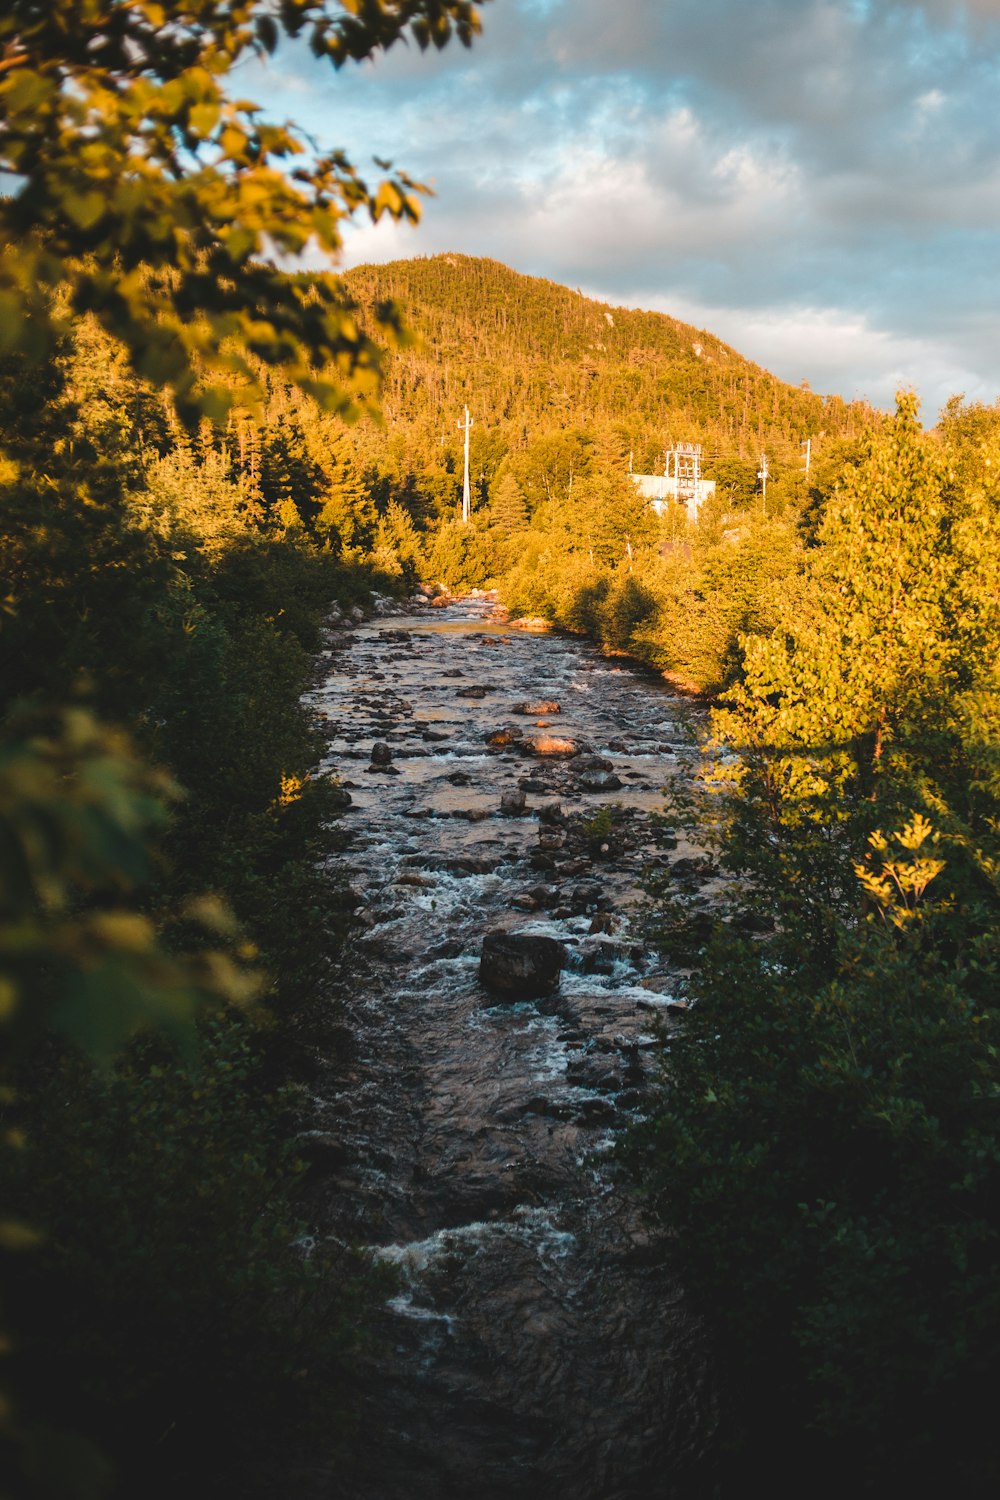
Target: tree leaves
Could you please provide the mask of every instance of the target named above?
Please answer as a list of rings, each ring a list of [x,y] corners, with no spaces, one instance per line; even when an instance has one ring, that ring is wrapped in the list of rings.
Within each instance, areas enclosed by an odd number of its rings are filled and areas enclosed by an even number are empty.
[[[289,378],[345,417],[358,414],[357,395],[369,396],[380,365],[377,342],[351,333],[349,321],[316,317],[314,300],[271,260],[275,251],[297,258],[313,242],[334,261],[341,249],[343,222],[358,212],[416,222],[423,188],[399,172],[370,188],[340,151],[320,155],[294,126],[266,122],[254,102],[230,97],[225,86],[241,57],[272,53],[282,36],[307,35],[314,52],[334,62],[361,61],[409,36],[421,46],[442,45],[454,34],[467,44],[478,29],[481,0],[285,0],[277,12],[264,0],[192,5],[186,1],[119,0],[111,12],[96,0],[73,0],[52,12],[27,0],[12,0],[0,16],[0,43],[7,64],[0,74],[0,170],[12,175],[15,191],[0,203],[0,300],[13,310],[4,325],[4,347],[38,360],[53,350],[73,316],[88,309],[128,348],[136,370],[173,390],[182,416],[194,423],[201,411],[219,412],[218,376],[235,368],[231,348],[242,344],[286,368]],[[331,310],[353,306],[342,285],[328,273],[314,278],[318,300]],[[375,338],[392,342],[398,321],[375,317]],[[217,284],[221,265],[242,273],[224,289]],[[258,403],[262,389],[250,380],[240,399]],[[70,295],[58,302],[49,293],[61,285]],[[202,375],[216,391],[200,394]],[[159,333],[169,328],[169,353]]]
[[[94,1051],[109,1055],[136,1029],[153,1021],[173,1029],[186,1027],[203,1000],[244,1004],[260,990],[257,977],[225,955],[202,952],[186,957],[166,951],[151,920],[133,905],[136,892],[149,879],[150,836],[166,824],[168,803],[179,794],[169,778],[142,765],[123,736],[104,728],[84,709],[71,709],[45,723],[25,724],[20,739],[9,733],[0,752],[0,970],[7,997],[3,1018],[16,1035],[36,1036],[46,1017]],[[217,928],[216,914],[193,911],[188,919],[208,917],[208,929]]]

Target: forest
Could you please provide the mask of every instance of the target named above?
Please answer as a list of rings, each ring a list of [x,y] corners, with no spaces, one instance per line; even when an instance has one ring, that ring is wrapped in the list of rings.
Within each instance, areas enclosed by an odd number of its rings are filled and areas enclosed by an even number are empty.
[[[415,217],[415,185],[397,176],[369,192],[342,160],[320,162],[304,197],[264,180],[266,158],[292,149],[219,91],[239,48],[273,45],[258,5],[215,9],[196,36],[202,64],[142,0],[119,36],[92,14],[90,53],[18,0],[0,29],[16,60],[2,82],[4,163],[28,185],[3,202],[0,375],[0,860],[2,1495],[27,1499],[280,1493],[282,1456],[318,1426],[345,1450],[379,1440],[361,1428],[352,1392],[395,1280],[360,1245],[313,1243],[296,1125],[303,1091],[299,1039],[320,1005],[339,1006],[334,970],[356,919],[342,867],[341,787],[320,773],[321,729],[304,703],[331,610],[371,614],[374,598],[494,590],[503,606],[640,662],[707,709],[709,731],[668,786],[663,836],[685,830],[726,877],[711,924],[696,923],[660,865],[646,876],[645,922],[686,974],[683,1018],[663,1044],[654,1096],[618,1152],[655,1243],[679,1263],[718,1370],[719,1436],[699,1492],[728,1497],[754,1473],[781,1495],[932,1483],[986,1495],[1000,1479],[989,1409],[999,1354],[997,989],[1000,858],[1000,408],[953,399],[930,432],[905,391],[892,414],[785,385],[707,333],[458,254],[357,268],[341,278],[284,274],[261,255],[266,240],[294,250],[303,222],[336,253],[343,213]],[[451,0],[285,10],[335,64],[387,47],[408,25],[421,47],[472,38],[478,7]],[[629,471],[655,473],[673,441],[700,442],[716,492],[694,523],[679,506],[659,518],[638,495]],[[171,176],[175,130],[229,153],[225,172]],[[143,194],[107,195],[137,151],[153,163]],[[472,518],[462,523],[462,414],[471,411]],[[104,184],[93,202],[74,187],[89,174]],[[65,170],[41,170],[43,139]]]

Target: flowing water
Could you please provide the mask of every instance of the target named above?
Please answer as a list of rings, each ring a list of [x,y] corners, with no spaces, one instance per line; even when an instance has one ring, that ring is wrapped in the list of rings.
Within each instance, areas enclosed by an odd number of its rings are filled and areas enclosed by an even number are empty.
[[[668,1264],[649,1243],[610,1149],[641,1108],[656,1050],[655,1021],[668,1016],[677,976],[644,939],[633,908],[643,867],[672,861],[693,902],[709,899],[697,851],[659,847],[650,820],[696,711],[651,674],[568,637],[518,632],[486,601],[465,601],[334,632],[311,702],[329,726],[328,762],[353,800],[343,818],[359,925],[342,976],[346,1009],[337,1061],[317,1060],[303,1145],[314,1164],[311,1208],[329,1232],[367,1243],[399,1273],[398,1289],[384,1310],[383,1347],[362,1385],[364,1444],[349,1473],[312,1472],[299,1493],[356,1500],[627,1500],[690,1493],[713,1422],[699,1334]],[[483,934],[497,928],[559,938],[568,954],[558,993],[538,1001],[502,1002],[478,980]],[[567,758],[530,752],[531,736],[574,741],[578,753]],[[503,794],[524,792],[524,811],[500,812]],[[531,702],[548,701],[548,712],[518,712]]]

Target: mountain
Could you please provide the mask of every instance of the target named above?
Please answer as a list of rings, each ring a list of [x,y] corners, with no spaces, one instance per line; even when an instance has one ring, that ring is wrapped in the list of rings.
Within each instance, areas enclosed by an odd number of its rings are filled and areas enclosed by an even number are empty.
[[[792,456],[806,439],[853,435],[870,421],[870,407],[787,385],[710,334],[661,313],[608,306],[549,280],[523,275],[491,259],[445,254],[354,268],[343,278],[363,313],[383,300],[398,303],[418,343],[388,356],[382,408],[391,427],[445,432],[467,403],[479,427],[497,429],[510,449],[523,447],[541,432],[576,427],[607,434],[621,450],[633,449],[636,469],[653,466],[670,440],[703,442],[708,454],[756,459],[762,449]]]

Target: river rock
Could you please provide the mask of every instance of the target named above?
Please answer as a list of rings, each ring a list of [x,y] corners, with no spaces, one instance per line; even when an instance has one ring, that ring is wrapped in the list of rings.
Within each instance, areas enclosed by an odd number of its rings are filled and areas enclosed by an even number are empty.
[[[460,875],[474,875],[491,874],[496,870],[497,860],[494,856],[461,855],[445,859],[442,864],[442,868],[452,873]]]
[[[607,1055],[587,1055],[569,1063],[566,1069],[567,1082],[574,1086],[602,1093],[616,1093],[623,1087],[624,1081],[621,1071],[610,1065]]]
[[[559,900],[559,890],[557,886],[535,885],[529,889],[529,893],[540,907],[551,907]]]
[[[580,771],[595,772],[613,770],[613,762],[597,754],[585,754],[578,759],[576,769]]]
[[[578,779],[578,784],[582,790],[594,793],[617,790],[621,788],[623,784],[620,778],[612,771],[597,770],[583,773]]]
[[[481,684],[474,684],[457,690],[456,696],[460,698],[477,699],[483,699],[493,689],[487,685]]]
[[[556,715],[561,713],[561,705],[555,700],[538,700],[536,701],[525,701],[515,706],[513,712],[517,714],[532,717],[543,715]]]
[[[621,940],[616,940],[605,935],[594,937],[587,937],[580,942],[577,948],[578,959],[584,972],[590,974],[611,974],[616,963],[629,960],[633,957],[631,947]]]
[[[577,1123],[587,1126],[610,1125],[616,1122],[619,1117],[617,1108],[610,1100],[602,1098],[591,1098],[583,1101],[576,1117]]]
[[[571,739],[543,733],[526,739],[524,743],[527,753],[544,758],[568,758],[576,756],[580,748],[576,742]]]
[[[551,627],[551,623],[542,617],[520,617],[509,621],[510,628],[533,633],[547,633]]]
[[[506,816],[518,816],[524,813],[526,806],[526,793],[520,789],[506,791],[502,794],[500,804],[500,813]]]
[[[559,1120],[565,1120],[571,1117],[573,1107],[569,1102],[560,1100],[554,1100],[544,1095],[537,1095],[530,1098],[522,1105],[518,1107],[518,1112],[525,1115],[532,1114]]]
[[[514,934],[496,930],[484,936],[479,975],[480,981],[486,988],[503,997],[513,1000],[534,998],[551,994],[558,988],[561,970],[567,960],[564,945],[552,938],[529,934]]]
[[[371,756],[371,765],[374,767],[384,767],[389,765],[392,760],[392,753],[390,747],[384,741],[377,741],[372,745]]]
[[[521,729],[511,728],[500,728],[489,732],[485,736],[486,745],[496,748],[502,748],[521,743],[523,736]]]
[[[343,1141],[335,1134],[318,1131],[309,1131],[296,1138],[295,1146],[297,1153],[310,1171],[310,1175],[323,1176],[350,1165],[350,1154]]]

